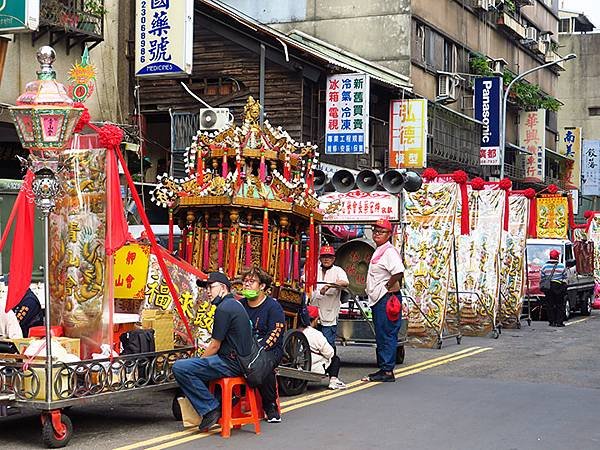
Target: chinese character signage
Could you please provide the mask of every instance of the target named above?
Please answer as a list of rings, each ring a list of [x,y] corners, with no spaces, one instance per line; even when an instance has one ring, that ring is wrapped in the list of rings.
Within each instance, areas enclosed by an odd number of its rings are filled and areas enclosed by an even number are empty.
[[[399,205],[398,196],[385,192],[376,191],[370,193],[366,193],[359,190],[354,190],[346,193],[332,192],[319,197],[320,203],[320,208],[326,211],[323,221],[325,223],[356,222],[373,222],[384,217],[390,220],[399,220]]]
[[[150,249],[150,245],[128,244],[116,251],[114,259],[114,297],[128,299],[144,299],[145,288],[146,284],[148,269]]]
[[[584,140],[581,162],[581,187],[582,195],[600,195],[600,141],[596,140]]]
[[[582,129],[581,127],[566,127],[560,137],[559,146],[559,153],[567,159],[564,180],[568,187],[577,189],[580,187],[581,177],[581,151]]]
[[[519,131],[519,139],[520,147],[525,148],[529,154],[525,156],[525,181],[536,181],[543,182],[545,177],[545,121],[546,109],[541,109],[537,111],[524,111],[520,112]]]
[[[326,139],[325,154],[361,154],[368,153],[369,123],[369,77],[364,74],[343,74],[330,76],[327,80],[326,124]]]
[[[136,0],[136,55],[135,70],[136,76],[171,76],[191,74],[192,70],[193,25],[193,0]]]
[[[37,30],[39,25],[39,17],[40,9],[39,0],[0,0],[0,34],[12,32]]]
[[[537,212],[537,238],[549,238],[566,239],[568,228],[568,197],[561,194],[543,194],[538,197],[536,202]]]
[[[500,126],[501,116],[500,112],[501,106],[502,77],[480,77],[475,79],[475,119],[482,121],[482,131],[480,147],[480,165],[500,165]]]
[[[390,160],[389,164],[391,168],[422,168],[426,166],[427,146],[427,99],[408,99],[406,100],[392,100],[390,104]]]

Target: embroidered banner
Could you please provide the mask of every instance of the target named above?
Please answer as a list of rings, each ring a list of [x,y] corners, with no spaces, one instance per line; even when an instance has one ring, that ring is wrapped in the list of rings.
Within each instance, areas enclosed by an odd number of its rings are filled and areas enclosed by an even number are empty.
[[[560,194],[543,194],[536,199],[537,209],[537,238],[551,238],[566,239],[568,228],[568,204],[567,197]]]
[[[592,219],[590,225],[587,235],[588,239],[594,242],[594,276],[596,284],[600,284],[600,215],[595,215]]]

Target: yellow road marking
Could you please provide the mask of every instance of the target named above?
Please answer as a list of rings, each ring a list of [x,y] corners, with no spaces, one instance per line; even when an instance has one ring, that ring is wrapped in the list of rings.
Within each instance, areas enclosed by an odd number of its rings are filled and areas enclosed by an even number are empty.
[[[575,321],[569,322],[568,322],[564,325],[568,326],[572,325],[586,321],[590,319],[591,318],[587,317]]]
[[[113,450],[131,450],[142,447],[146,448],[146,450],[161,450],[202,438],[218,433],[220,429],[200,434],[194,429],[189,430],[162,436],[115,449]],[[307,406],[345,395],[375,386],[382,383],[376,382],[364,382],[358,380],[348,384],[349,389],[332,392],[328,392],[313,394],[281,403],[282,408],[281,413],[286,413]],[[477,347],[471,347],[466,349],[435,358],[403,368],[394,371],[397,377],[403,377],[414,374],[454,361],[473,356],[491,349],[490,347],[483,348]],[[152,447],[145,447],[147,445],[157,444],[161,442],[165,443]],[[163,442],[172,438],[176,440]]]

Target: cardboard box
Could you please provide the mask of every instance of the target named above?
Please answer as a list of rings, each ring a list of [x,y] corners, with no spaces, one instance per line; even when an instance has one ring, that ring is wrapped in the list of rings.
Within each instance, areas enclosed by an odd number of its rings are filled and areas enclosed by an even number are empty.
[[[7,341],[13,342],[17,348],[19,352],[19,353],[23,354],[29,345],[35,340],[39,339],[41,338],[15,338],[11,339],[4,339]],[[44,356],[46,352],[44,352],[42,356]]]
[[[141,316],[142,328],[149,329],[154,329],[155,333],[155,345],[156,351],[170,350],[174,348],[174,316],[172,311],[166,311],[151,309],[147,310],[143,310]]]
[[[73,354],[81,358],[80,349],[80,338],[59,337],[57,338],[52,338],[59,343],[66,349],[68,353]]]
[[[39,367],[30,367],[24,374],[21,387],[23,394],[27,396],[34,395],[34,400],[46,400],[46,369]],[[52,379],[53,379],[52,392],[52,400],[54,401],[72,397],[72,390],[74,390],[74,385],[69,386],[70,381],[70,376],[63,370],[60,377],[60,384],[57,385],[58,381],[57,373],[59,369],[57,368],[53,368]],[[57,388],[61,395],[60,397],[56,392]]]

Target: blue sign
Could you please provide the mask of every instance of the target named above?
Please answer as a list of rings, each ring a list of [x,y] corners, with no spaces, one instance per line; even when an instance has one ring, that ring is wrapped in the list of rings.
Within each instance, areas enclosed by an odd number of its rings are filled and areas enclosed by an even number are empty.
[[[503,81],[501,77],[481,77],[475,79],[475,119],[482,121],[482,129],[480,149],[480,165],[500,165],[500,153],[501,101],[502,85]]]

